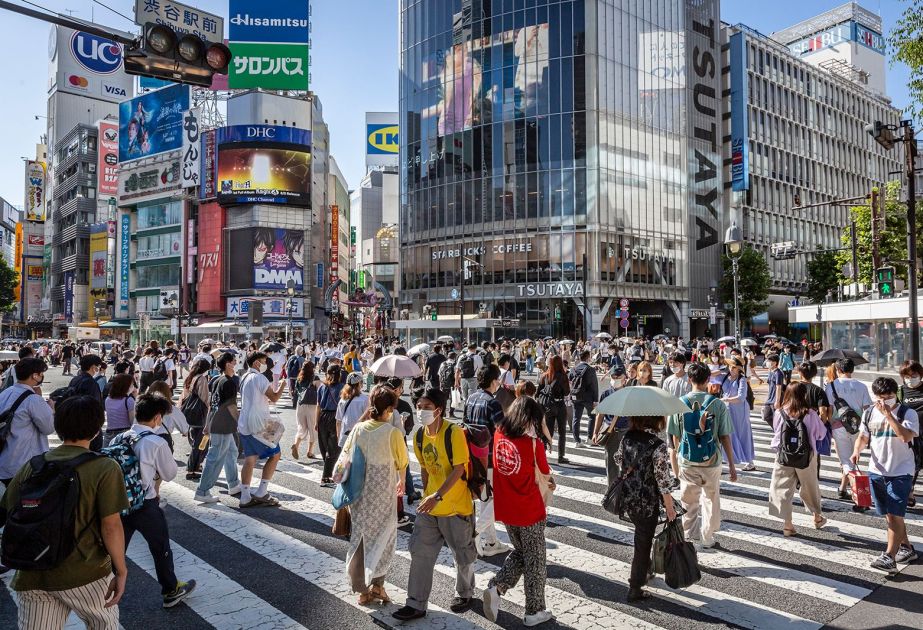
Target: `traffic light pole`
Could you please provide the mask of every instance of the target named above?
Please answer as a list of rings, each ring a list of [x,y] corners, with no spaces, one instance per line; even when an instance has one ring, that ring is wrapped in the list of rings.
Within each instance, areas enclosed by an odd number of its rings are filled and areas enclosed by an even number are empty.
[[[907,209],[907,220],[908,224],[907,239],[909,262],[908,276],[909,280],[909,314],[911,335],[910,340],[910,359],[914,361],[920,361],[920,336],[918,304],[917,239],[915,172],[916,143],[912,123],[903,126],[904,132],[903,140],[905,157],[905,164],[908,194]]]

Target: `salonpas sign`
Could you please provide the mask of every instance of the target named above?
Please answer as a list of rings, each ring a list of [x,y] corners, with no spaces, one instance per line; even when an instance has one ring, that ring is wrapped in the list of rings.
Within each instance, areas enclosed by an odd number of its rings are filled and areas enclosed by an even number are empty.
[[[558,282],[556,283],[538,283],[522,284],[516,285],[516,296],[528,298],[563,298],[584,297],[583,285],[579,282]]]

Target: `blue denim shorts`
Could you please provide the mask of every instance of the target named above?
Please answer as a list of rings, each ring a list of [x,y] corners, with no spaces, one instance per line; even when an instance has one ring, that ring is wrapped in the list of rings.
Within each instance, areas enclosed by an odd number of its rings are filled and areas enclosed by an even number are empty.
[[[885,476],[869,473],[872,498],[878,514],[883,516],[888,514],[901,517],[905,516],[909,496],[913,486],[913,479],[911,475],[893,476]]]
[[[245,457],[257,456],[260,460],[269,458],[281,452],[279,445],[272,447],[267,445],[251,435],[240,434],[240,439],[243,452]]]

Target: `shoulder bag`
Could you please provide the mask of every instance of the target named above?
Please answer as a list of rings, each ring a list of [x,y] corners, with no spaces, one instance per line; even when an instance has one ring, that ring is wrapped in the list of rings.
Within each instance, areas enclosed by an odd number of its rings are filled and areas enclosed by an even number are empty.
[[[547,474],[542,473],[537,463],[536,450],[536,444],[539,440],[533,437],[532,442],[533,448],[534,470],[536,484],[538,488],[543,501],[546,507],[550,506],[553,493],[556,488],[556,483],[552,473]]]

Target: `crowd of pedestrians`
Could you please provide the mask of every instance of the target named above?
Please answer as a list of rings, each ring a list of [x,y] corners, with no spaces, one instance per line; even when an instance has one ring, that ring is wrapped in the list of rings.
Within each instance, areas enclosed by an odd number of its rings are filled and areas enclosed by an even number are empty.
[[[761,416],[772,429],[773,464],[767,514],[782,521],[781,536],[798,536],[792,517],[795,491],[819,529],[827,525],[818,481],[820,458],[836,455],[843,472],[839,497],[849,500],[861,453],[870,451],[868,475],[874,508],[887,522],[886,548],[870,565],[890,573],[917,558],[903,521],[922,462],[918,413],[923,412],[923,366],[905,363],[900,380],[878,378],[871,391],[853,377],[855,366],[849,358],[834,362],[821,386],[814,383],[819,371],[806,349],[800,361],[789,346],[765,349],[761,365],[752,350],[706,343],[640,339],[624,347],[603,340],[576,344],[549,340],[456,345],[441,342],[410,354],[397,343],[377,339],[355,344],[200,344],[195,348],[169,342],[128,350],[115,345],[104,357],[74,342],[37,350],[26,344],[0,383],[0,510],[3,556],[12,565],[21,628],[59,628],[71,610],[92,627],[115,628],[126,580],[125,549],[136,531],[149,546],[164,607],[177,606],[197,585],[176,575],[160,487],[177,479],[174,433],[189,441],[185,480],[197,482],[193,499],[202,506],[220,501],[213,492],[223,471],[228,494],[241,509],[281,506],[270,487],[282,452],[283,424],[277,404],[288,390],[297,428],[286,457],[321,460],[321,486],[332,489],[353,474],[364,474],[361,494],[348,505],[352,526],[345,574],[361,605],[392,602],[384,587],[400,527],[412,526],[407,599],[392,614],[398,621],[426,617],[438,555],[447,546],[454,558],[456,577],[452,613],[470,610],[475,595],[474,568],[477,557],[506,555],[483,593],[485,616],[496,622],[503,597],[523,579],[525,592],[524,625],[536,626],[554,617],[545,602],[547,517],[555,486],[552,462],[567,466],[567,432],[577,449],[603,448],[609,485],[623,484],[628,500],[618,514],[636,528],[627,601],[649,598],[644,588],[652,575],[651,550],[658,525],[679,519],[683,535],[703,553],[716,546],[721,523],[721,474],[726,466],[732,484],[740,471],[755,471],[755,450],[749,415],[755,404],[752,382],[767,383]],[[690,411],[676,414],[607,414],[596,411],[601,403],[631,387],[660,388]],[[58,527],[55,563],[29,556],[35,540],[52,535],[23,512],[23,492],[45,497],[56,518],[74,519],[74,533]],[[409,380],[371,371],[376,358],[398,355],[419,366]],[[61,363],[64,375],[77,368],[68,385],[51,392],[42,390],[46,372]],[[79,499],[56,505],[54,493],[79,477]],[[48,437],[55,432],[63,444],[50,450]],[[496,524],[503,523],[509,545],[499,538]],[[420,465],[417,482],[410,462]]]

